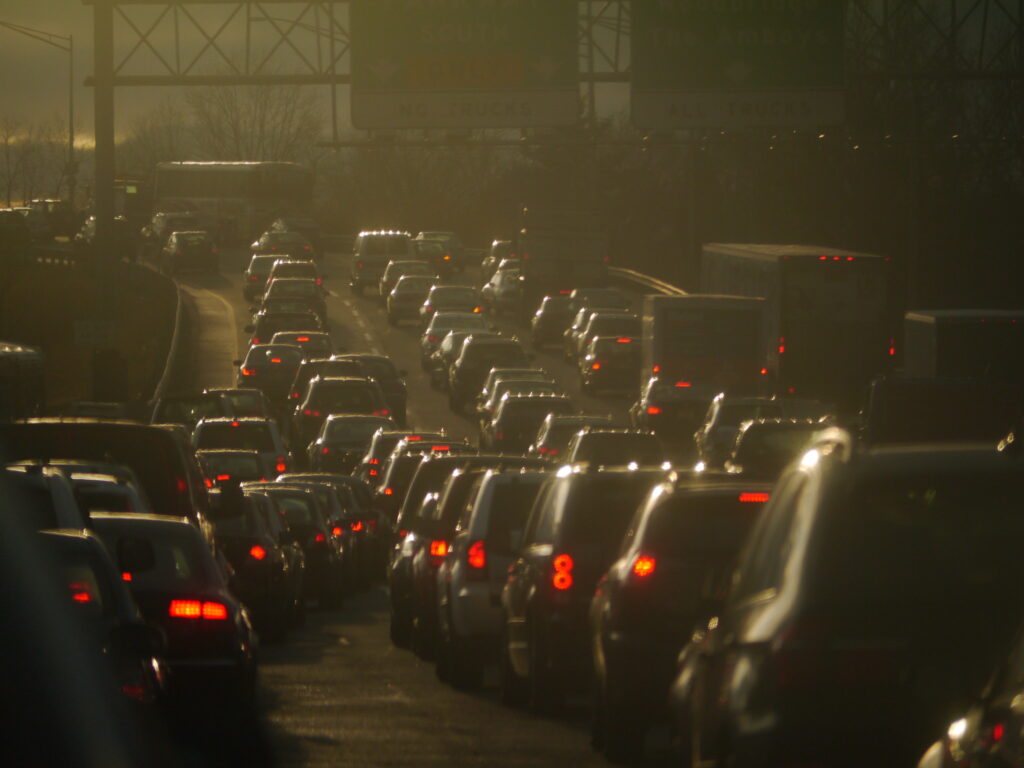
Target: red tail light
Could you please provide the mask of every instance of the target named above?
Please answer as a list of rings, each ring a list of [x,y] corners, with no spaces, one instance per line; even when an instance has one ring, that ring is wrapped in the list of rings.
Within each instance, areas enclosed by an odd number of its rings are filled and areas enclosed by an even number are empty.
[[[679,388],[691,388],[693,383],[686,381],[678,381],[674,383],[674,387]]]
[[[420,441],[422,440],[422,436],[420,435],[409,435],[404,438],[408,441]]]
[[[768,502],[770,498],[770,494],[766,492],[744,492],[739,494],[739,501],[743,503],[764,503]]]
[[[364,526],[362,521],[358,520],[352,522],[350,527],[352,531],[357,532],[362,531]]]
[[[287,472],[287,464],[284,457],[277,457],[277,462],[275,466],[277,472],[282,473]]]
[[[427,338],[430,343],[439,343],[440,340],[436,335],[432,334],[428,334]]]
[[[379,474],[378,470],[374,469],[371,468],[367,474],[371,477],[375,477]]]
[[[643,578],[649,576],[655,571],[656,565],[656,560],[653,556],[641,555],[635,559],[632,568],[632,572],[637,576]]]
[[[600,370],[602,366],[600,362],[596,362],[591,365],[591,370],[595,371]]]
[[[389,487],[388,487],[384,489],[384,495],[389,496],[393,495],[393,489]]]
[[[231,427],[232,427],[236,428],[240,426],[240,422],[237,421],[237,420],[231,422]]]
[[[370,465],[378,465],[379,463],[379,459],[375,458],[371,458],[366,462]]]
[[[659,406],[648,406],[645,412],[649,415],[657,415],[661,414],[662,410]]]
[[[321,415],[320,411],[312,409],[303,409],[303,415],[310,416],[318,417]]]
[[[218,474],[215,479],[219,482],[229,481],[231,478],[231,474]]]
[[[68,585],[71,592],[71,599],[75,602],[81,604],[85,604],[93,602],[92,594],[89,591],[88,585],[81,583],[72,583]]]
[[[309,342],[311,337],[307,336],[299,336],[295,338],[297,342],[302,343]]]
[[[784,336],[779,338],[778,353],[781,355],[785,353],[785,340]]]
[[[890,339],[890,343],[888,352],[890,356],[895,356],[896,352],[894,339]]]
[[[314,537],[314,543],[326,543],[327,539],[325,534],[321,532],[317,532]]]
[[[652,368],[652,372],[655,373],[660,373],[661,369],[661,365],[654,365]]]
[[[258,281],[261,279],[259,275],[250,275],[249,278],[250,281]]]
[[[209,478],[204,478],[204,482],[205,486],[209,489],[212,489],[214,484],[212,480]]]
[[[554,572],[552,576],[552,584],[555,589],[561,591],[568,590],[572,585],[574,580],[572,575],[572,571],[574,567],[574,562],[570,555],[564,553],[555,557],[553,561],[553,566]]]
[[[332,535],[339,536],[343,535],[343,527],[339,526],[334,526],[332,529]]]
[[[187,482],[184,478],[178,477],[176,480],[176,486],[179,494],[185,494],[188,490],[188,486]]]
[[[123,582],[131,582],[133,579],[131,572],[122,572],[121,577]]]
[[[256,374],[256,371],[253,369],[245,367],[241,369],[242,376],[252,376]]]
[[[252,558],[258,561],[261,561],[265,558],[267,554],[266,550],[262,546],[257,544],[250,549],[249,554]]]
[[[767,375],[768,373],[768,369],[766,368],[762,368],[760,372],[761,375]]]
[[[627,344],[632,343],[632,338],[628,338],[624,337],[623,338],[619,338],[615,341],[620,344]]]
[[[318,286],[322,286],[323,283],[322,278],[318,278],[320,277],[316,278],[316,283]]]
[[[261,343],[259,337],[254,336],[251,340],[251,344],[259,344]]]
[[[218,620],[225,620],[228,614],[226,606],[218,602],[193,600],[171,600],[169,608],[169,617],[176,618]]]
[[[447,554],[448,548],[447,542],[440,540],[432,540],[429,546],[429,554],[434,560],[438,560],[442,558]]]
[[[483,569],[486,565],[486,553],[484,541],[480,540],[472,543],[469,547],[467,553],[467,562],[470,567],[476,569]]]
[[[330,450],[329,446],[323,446],[321,449],[321,454],[324,455],[329,455],[330,451]]]
[[[450,451],[451,449],[450,445],[431,445],[431,451]]]

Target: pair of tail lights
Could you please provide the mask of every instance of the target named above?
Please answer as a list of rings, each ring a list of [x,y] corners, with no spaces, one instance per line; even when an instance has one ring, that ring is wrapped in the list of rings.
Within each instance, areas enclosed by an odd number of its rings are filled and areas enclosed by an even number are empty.
[[[173,618],[211,620],[226,620],[228,616],[227,608],[224,604],[214,601],[186,600],[171,600],[169,607],[169,616]]]

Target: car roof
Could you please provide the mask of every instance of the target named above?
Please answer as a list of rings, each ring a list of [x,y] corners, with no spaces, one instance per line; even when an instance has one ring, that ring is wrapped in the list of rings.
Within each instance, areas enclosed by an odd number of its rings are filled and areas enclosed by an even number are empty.
[[[187,518],[147,513],[122,513],[92,512],[89,517],[98,528],[117,530],[139,530],[152,531],[154,536],[159,536],[161,531],[167,532],[180,531],[193,531],[198,535],[198,530],[191,524]]]

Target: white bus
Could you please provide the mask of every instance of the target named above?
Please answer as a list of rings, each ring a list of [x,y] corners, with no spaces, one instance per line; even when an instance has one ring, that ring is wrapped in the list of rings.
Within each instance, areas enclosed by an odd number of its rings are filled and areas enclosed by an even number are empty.
[[[314,179],[313,170],[295,162],[164,162],[157,165],[154,187],[154,211],[196,211],[208,218],[215,237],[219,242],[247,241],[255,238],[279,216],[289,214],[310,215]]]

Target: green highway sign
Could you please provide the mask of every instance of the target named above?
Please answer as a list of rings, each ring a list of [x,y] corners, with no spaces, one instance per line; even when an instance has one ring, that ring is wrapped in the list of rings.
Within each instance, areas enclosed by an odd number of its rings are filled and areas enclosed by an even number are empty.
[[[632,7],[632,71],[631,104],[633,124],[651,129],[739,127],[752,126],[809,127],[837,124],[843,121],[844,53],[844,3],[834,0],[634,0]]]
[[[577,0],[352,0],[350,5],[351,59],[351,109],[353,125],[360,128],[510,128],[570,125],[579,119]]]

